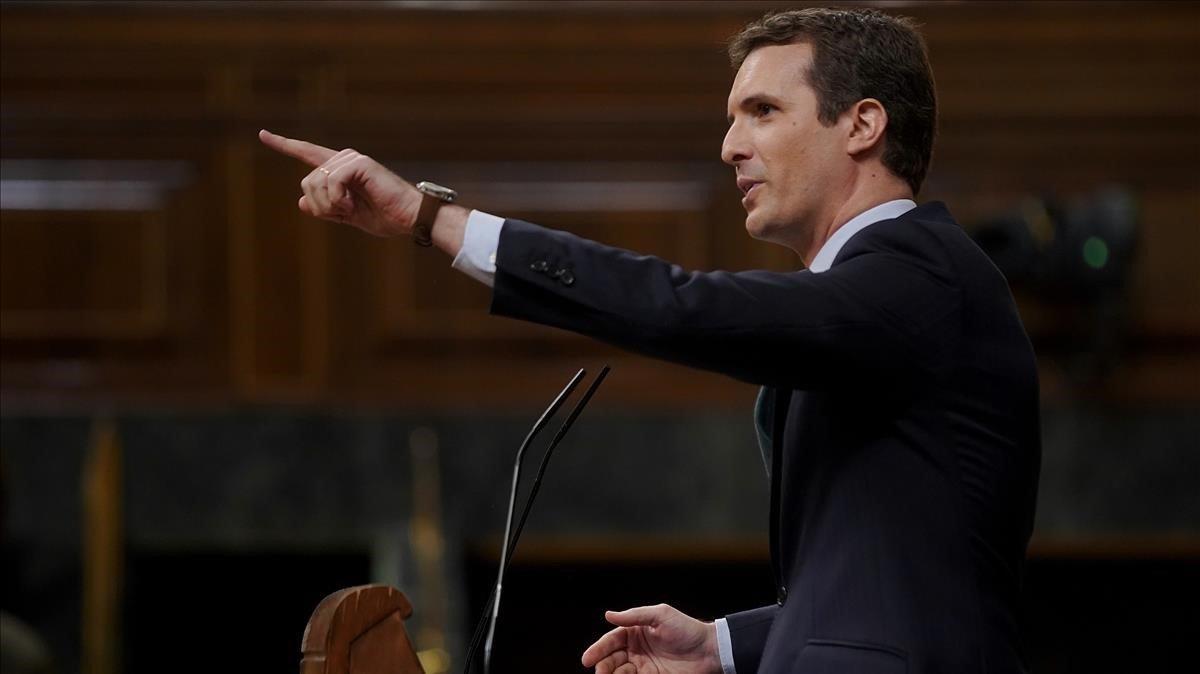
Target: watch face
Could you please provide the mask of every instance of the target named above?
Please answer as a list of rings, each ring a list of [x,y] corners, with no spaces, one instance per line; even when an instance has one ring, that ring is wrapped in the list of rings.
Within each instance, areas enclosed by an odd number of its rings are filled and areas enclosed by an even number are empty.
[[[427,181],[422,181],[415,185],[416,189],[425,194],[427,194],[445,202],[452,202],[457,196],[456,190]]]

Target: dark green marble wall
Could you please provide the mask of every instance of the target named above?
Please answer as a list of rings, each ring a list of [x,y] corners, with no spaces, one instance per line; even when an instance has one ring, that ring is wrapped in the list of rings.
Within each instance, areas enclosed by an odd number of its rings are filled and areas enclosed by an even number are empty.
[[[531,419],[516,416],[414,417],[378,411],[334,411],[291,408],[243,408],[200,413],[126,412],[114,415],[123,451],[126,530],[132,570],[157,553],[254,555],[289,550],[299,560],[349,552],[363,556],[375,580],[398,583],[424,604],[408,534],[414,478],[409,436],[418,428],[430,428],[437,436],[451,651],[462,649],[462,625],[470,620],[463,593],[467,548],[500,538],[512,457]],[[765,553],[767,486],[747,411],[683,415],[645,414],[599,406],[587,413],[555,455],[526,536],[670,538],[761,547],[746,554]],[[1115,536],[1200,535],[1200,415],[1193,408],[1076,407],[1044,410],[1044,456],[1036,535],[1048,540]],[[0,420],[4,488],[5,608],[40,597],[46,611],[39,624],[69,666],[78,648],[78,588],[82,469],[90,442],[91,418],[6,413]],[[531,476],[541,455],[539,445],[527,459]]]

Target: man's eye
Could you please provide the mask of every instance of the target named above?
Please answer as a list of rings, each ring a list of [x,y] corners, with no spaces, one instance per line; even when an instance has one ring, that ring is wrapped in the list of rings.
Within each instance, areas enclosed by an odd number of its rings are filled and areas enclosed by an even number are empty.
[[[764,116],[772,112],[775,108],[771,104],[761,103],[757,108],[757,112],[759,116]]]

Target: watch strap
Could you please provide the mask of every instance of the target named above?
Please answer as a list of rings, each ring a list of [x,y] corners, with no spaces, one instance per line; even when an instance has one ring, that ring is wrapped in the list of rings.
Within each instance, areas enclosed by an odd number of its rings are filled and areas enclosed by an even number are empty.
[[[413,242],[417,245],[423,247],[429,247],[433,245],[432,234],[432,228],[437,213],[444,202],[436,197],[426,193],[422,192],[422,197],[417,216],[412,229]]]

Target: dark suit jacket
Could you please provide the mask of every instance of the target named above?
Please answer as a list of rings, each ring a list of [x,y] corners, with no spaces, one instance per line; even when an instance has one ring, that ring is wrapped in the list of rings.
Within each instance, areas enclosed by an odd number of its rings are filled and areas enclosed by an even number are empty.
[[[1016,614],[1024,556],[1033,521],[1040,456],[1038,387],[1034,355],[1003,277],[960,228],[942,203],[922,205],[899,218],[875,223],[848,240],[827,272],[689,272],[668,263],[514,220],[506,221],[499,243],[492,312],[579,332],[634,351],[725,374],[768,387],[771,436],[771,549],[779,604],[727,616],[738,674],[761,672],[841,673],[942,672],[949,674],[1018,672],[1023,669]]]

